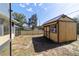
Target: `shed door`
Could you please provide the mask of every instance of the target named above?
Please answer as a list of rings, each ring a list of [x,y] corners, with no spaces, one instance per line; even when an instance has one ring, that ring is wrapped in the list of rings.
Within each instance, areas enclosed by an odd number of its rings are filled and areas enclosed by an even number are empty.
[[[50,26],[47,26],[47,38],[50,38]]]
[[[67,40],[65,40],[66,38],[66,22],[59,22],[59,42],[63,42]]]
[[[46,36],[46,27],[44,27],[44,36]]]

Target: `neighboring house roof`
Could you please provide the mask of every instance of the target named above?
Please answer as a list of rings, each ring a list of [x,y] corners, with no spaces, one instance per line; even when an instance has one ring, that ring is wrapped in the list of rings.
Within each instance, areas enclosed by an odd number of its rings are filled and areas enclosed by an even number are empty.
[[[4,15],[1,13],[0,14],[0,19],[2,19],[6,21],[8,21],[9,18]]]
[[[5,16],[4,14],[0,13],[0,18],[4,20],[5,21],[9,22],[9,17]],[[12,22],[16,23],[14,24],[19,24],[19,22],[13,19],[12,18]]]
[[[67,17],[72,20],[74,20],[66,15],[62,14],[58,16],[45,22],[45,23],[42,25],[47,24],[54,21],[60,20],[61,17]]]
[[[14,24],[18,24],[21,23],[16,20],[12,19],[12,22],[16,23]]]

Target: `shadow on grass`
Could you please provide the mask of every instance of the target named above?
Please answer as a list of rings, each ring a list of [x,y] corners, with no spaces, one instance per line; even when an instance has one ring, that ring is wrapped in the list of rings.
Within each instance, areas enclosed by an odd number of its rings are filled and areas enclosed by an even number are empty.
[[[65,42],[60,44],[58,44],[42,36],[40,37],[34,37],[33,36],[32,41],[34,48],[35,52],[39,52],[46,51],[46,50],[58,47],[60,47],[60,46],[69,44],[74,41],[69,42]]]

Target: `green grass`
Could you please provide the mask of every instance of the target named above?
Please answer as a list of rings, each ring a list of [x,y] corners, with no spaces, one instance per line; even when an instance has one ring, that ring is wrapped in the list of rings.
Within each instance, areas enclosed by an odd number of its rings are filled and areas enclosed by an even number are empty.
[[[3,48],[0,52],[1,52],[0,55],[3,56],[9,56],[9,46],[7,46]]]

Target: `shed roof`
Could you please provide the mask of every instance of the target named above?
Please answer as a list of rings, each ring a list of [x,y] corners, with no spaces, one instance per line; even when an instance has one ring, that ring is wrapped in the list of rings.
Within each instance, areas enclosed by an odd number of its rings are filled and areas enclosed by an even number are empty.
[[[45,23],[42,25],[47,24],[54,21],[60,20],[61,17],[67,17],[71,19],[71,20],[73,19],[69,17],[66,15],[62,14],[58,16],[45,22]]]

